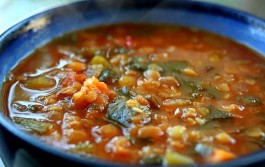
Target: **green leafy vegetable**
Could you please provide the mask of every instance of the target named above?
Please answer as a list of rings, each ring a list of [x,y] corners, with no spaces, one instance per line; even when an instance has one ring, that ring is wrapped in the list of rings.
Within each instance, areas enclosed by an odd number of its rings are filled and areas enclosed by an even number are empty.
[[[217,99],[219,99],[223,97],[223,93],[222,93],[212,86],[209,86],[206,90],[206,91],[210,97]]]
[[[207,120],[218,119],[233,118],[234,116],[232,113],[216,109],[216,108],[212,106],[208,106],[207,108],[208,108],[210,112],[208,113],[210,114],[206,115],[206,118]]]
[[[142,159],[141,159],[140,163],[146,165],[161,165],[163,161],[163,157],[159,155],[149,155],[147,156]]]
[[[32,119],[24,118],[14,118],[14,122],[17,124],[21,125],[23,128],[28,129],[40,134],[43,134],[49,131],[53,126],[53,124],[48,122],[43,122]]]
[[[164,62],[158,63],[157,65],[163,68],[163,72],[161,72],[165,75],[171,75],[175,77],[180,83],[182,90],[183,91],[187,93],[188,93],[195,90],[201,90],[201,86],[196,82],[196,78],[191,78],[187,76],[182,75],[181,72],[184,69],[189,66],[189,63],[187,61],[183,61],[175,60],[176,61]]]
[[[148,63],[146,59],[140,58],[133,58],[130,62],[129,64],[131,69],[142,71],[146,70],[147,69],[152,69],[161,72],[163,76],[164,75],[174,76],[180,83],[182,91],[188,94],[191,94],[192,92],[196,92],[196,94],[192,94],[191,98],[198,98],[197,94],[198,96],[203,94],[197,93],[199,92],[204,91],[211,97],[217,99],[223,98],[223,94],[212,86],[206,87],[208,88],[203,88],[203,86],[199,83],[201,82],[199,78],[194,77],[190,77],[182,74],[182,70],[186,68],[190,65],[189,62],[185,61],[176,60],[167,62],[160,62],[155,64],[153,63]]]
[[[125,127],[129,127],[130,125],[131,118],[135,115],[135,112],[127,106],[126,101],[128,100],[123,96],[119,96],[121,97],[117,97],[113,102],[109,104],[106,117],[107,117],[107,119]]]
[[[123,96],[128,99],[136,97],[138,94],[128,88],[129,87],[124,86],[120,88],[116,88],[116,92],[121,96]]]
[[[147,58],[143,57],[134,57],[136,58],[132,58],[129,62],[129,68],[133,70],[143,71],[147,70],[149,62],[148,64],[148,62]]]
[[[175,60],[176,61],[163,62],[157,63],[157,65],[163,68],[165,74],[168,75],[174,74],[176,72],[181,72],[181,70],[182,70],[189,66],[189,63],[187,61],[183,61]]]
[[[119,76],[118,73],[113,70],[108,68],[104,68],[101,73],[99,77],[99,79],[101,82],[110,83],[114,83],[118,81],[119,80]]]
[[[118,90],[119,91],[117,92],[123,96],[129,97],[130,95],[130,91],[128,87],[125,86],[121,88]]]
[[[251,95],[242,95],[244,96],[240,96],[236,97],[236,100],[246,105],[251,106],[257,106],[261,105],[262,102],[261,101],[259,98]]]

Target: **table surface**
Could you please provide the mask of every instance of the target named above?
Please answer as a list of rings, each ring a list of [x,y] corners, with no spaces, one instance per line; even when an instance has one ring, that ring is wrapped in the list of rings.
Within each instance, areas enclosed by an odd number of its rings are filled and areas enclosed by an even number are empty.
[[[3,32],[11,26],[20,21],[32,15],[53,7],[72,2],[79,1],[77,0],[47,0],[43,1],[29,0],[11,0],[13,1],[7,0],[0,0],[0,9],[1,13],[0,18],[0,34]],[[264,0],[225,0],[219,1],[221,0],[196,0],[199,1],[205,1],[207,2],[214,3],[238,9],[242,11],[245,11],[257,16],[265,19],[265,4]],[[4,167],[4,166],[0,157],[0,167]]]

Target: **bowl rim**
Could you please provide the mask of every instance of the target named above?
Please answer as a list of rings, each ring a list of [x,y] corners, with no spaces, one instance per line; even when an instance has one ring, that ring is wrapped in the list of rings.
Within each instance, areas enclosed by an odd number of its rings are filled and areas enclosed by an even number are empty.
[[[228,7],[218,5],[206,2],[191,0],[187,1],[183,0],[153,0],[151,5],[158,5],[158,7],[167,7],[175,9],[180,8],[183,10],[190,10],[204,13],[212,15],[216,15],[235,20],[251,26],[265,30],[265,20],[249,13]],[[51,155],[72,161],[82,165],[103,166],[124,166],[124,163],[120,163],[85,157],[75,154],[68,152],[66,152],[62,149],[54,147],[48,144],[41,141],[37,138],[21,130],[10,120],[6,116],[3,111],[0,111],[0,126],[4,127],[7,130],[15,136],[27,143]],[[92,5],[97,0],[81,0],[56,6],[51,8],[47,10],[41,11],[23,20],[12,26],[3,32],[0,36],[0,47],[2,43],[8,43],[14,32],[18,31],[30,21],[56,11],[62,10],[66,7],[77,8],[83,5]],[[252,164],[256,162],[260,162],[265,161],[265,150],[261,150],[238,158],[234,160],[217,164],[204,164],[200,165],[198,164],[195,166],[214,166],[218,167],[235,166],[247,166]],[[143,0],[141,4],[144,8],[151,9],[151,6],[144,6],[146,2],[151,2],[147,0]],[[131,166],[139,166],[136,164],[125,164]],[[110,1],[115,3],[115,0]],[[128,6],[133,8],[133,6]]]

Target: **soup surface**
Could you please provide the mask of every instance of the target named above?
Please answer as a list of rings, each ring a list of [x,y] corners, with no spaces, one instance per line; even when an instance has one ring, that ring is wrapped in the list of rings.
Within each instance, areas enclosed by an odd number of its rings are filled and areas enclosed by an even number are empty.
[[[113,25],[101,26],[67,34],[54,40],[36,51],[27,58],[19,63],[7,76],[3,91],[6,97],[5,106],[7,114],[18,127],[37,137],[42,141],[71,152],[86,156],[117,162],[138,164],[157,164],[170,165],[174,164],[217,163],[234,159],[240,156],[260,150],[265,147],[265,108],[264,104],[265,96],[265,63],[264,59],[251,50],[228,39],[193,28],[180,27],[169,25],[131,24],[119,24]]]

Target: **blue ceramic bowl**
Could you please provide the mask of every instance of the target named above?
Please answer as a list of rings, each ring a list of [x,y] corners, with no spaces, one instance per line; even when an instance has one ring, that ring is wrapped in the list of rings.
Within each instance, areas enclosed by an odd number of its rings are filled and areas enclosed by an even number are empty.
[[[54,38],[68,32],[102,24],[107,24],[123,22],[137,22],[160,23],[165,23],[196,27],[228,37],[251,48],[265,56],[265,21],[242,12],[231,9],[210,4],[190,1],[164,0],[165,1],[151,0],[143,0],[139,1],[129,0],[118,0],[98,1],[88,0],[52,9],[33,16],[15,25],[0,36],[0,69],[1,87],[4,79],[10,69],[26,56],[33,52],[36,48],[40,47]],[[122,164],[112,163],[96,159],[81,157],[50,146],[29,135],[15,127],[9,119],[5,115],[3,102],[5,98],[2,91],[1,109],[0,114],[0,154],[6,166],[22,167],[55,166],[55,164],[66,167],[75,166],[125,166]],[[201,165],[204,166],[216,166],[220,167],[235,166],[265,166],[265,150],[230,161],[230,162],[214,165]]]

